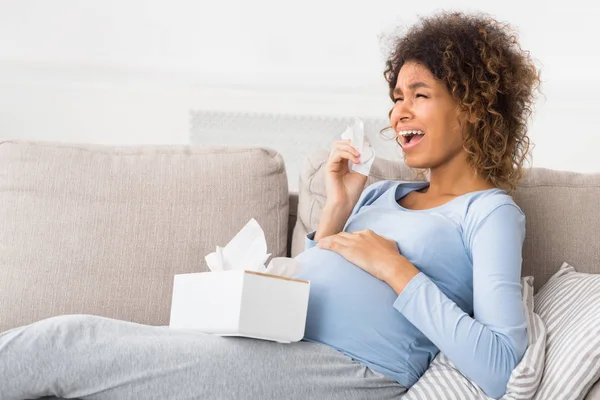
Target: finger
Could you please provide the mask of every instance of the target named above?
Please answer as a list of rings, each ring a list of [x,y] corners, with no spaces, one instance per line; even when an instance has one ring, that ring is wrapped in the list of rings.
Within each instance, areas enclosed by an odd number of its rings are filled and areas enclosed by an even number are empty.
[[[360,163],[360,159],[352,153],[348,152],[350,151],[345,151],[337,149],[333,150],[330,157],[330,161],[333,163],[337,163],[343,160],[350,160],[354,162],[355,163]]]
[[[337,234],[335,235],[329,236],[319,241],[319,244],[330,247],[333,246],[350,246],[353,244],[354,240],[351,238],[347,236],[342,236],[342,234]]]
[[[351,140],[349,139],[343,139],[341,140],[333,141],[332,146],[339,145],[349,145],[351,144]]]
[[[340,241],[343,245],[348,246],[355,244],[357,237],[353,234],[355,233],[345,232],[341,232],[334,236],[336,240]]]
[[[356,156],[360,156],[360,154],[350,143],[344,142],[337,142],[331,147],[334,149],[345,151],[347,151],[356,155]]]
[[[379,238],[383,239],[391,244],[393,244],[398,251],[399,251],[398,245],[397,244],[395,240],[385,236],[380,235],[369,229],[364,229],[366,230],[361,230],[353,231],[352,234],[355,234],[360,237],[365,239],[366,240],[371,240],[368,238],[372,238],[375,239]]]
[[[318,243],[318,247],[321,248],[336,251],[341,251],[345,248],[351,246],[353,242],[352,240],[339,234],[334,235],[321,239]]]
[[[356,153],[348,150],[338,149],[333,149],[331,153],[330,154],[330,158],[339,157],[343,158],[344,159],[355,159],[357,160],[361,157],[356,155]]]

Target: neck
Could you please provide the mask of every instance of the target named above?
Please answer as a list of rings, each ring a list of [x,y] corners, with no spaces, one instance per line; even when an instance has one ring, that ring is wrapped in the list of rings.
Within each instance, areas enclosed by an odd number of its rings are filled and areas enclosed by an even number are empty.
[[[442,165],[430,169],[430,173],[428,193],[432,195],[453,195],[457,196],[474,191],[489,189],[495,187],[492,183],[478,176],[475,170],[467,164],[466,157],[457,157]]]

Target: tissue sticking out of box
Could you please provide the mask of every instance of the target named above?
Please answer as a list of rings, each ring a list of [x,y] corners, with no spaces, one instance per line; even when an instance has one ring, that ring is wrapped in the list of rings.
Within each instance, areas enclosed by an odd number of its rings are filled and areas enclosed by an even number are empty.
[[[208,255],[205,259],[211,271],[219,271],[237,269],[241,269],[259,272],[264,268],[264,264],[268,258],[266,241],[263,230],[255,219],[251,219],[230,241],[224,248],[217,246],[215,252]]]
[[[354,125],[348,127],[340,137],[345,140],[350,138],[351,144],[360,154],[360,164],[355,164],[350,160],[348,164],[350,171],[356,172],[368,176],[372,165],[375,159],[375,154],[374,150],[370,145],[367,138],[364,133],[364,125],[363,121],[359,119],[355,119]]]
[[[205,257],[206,262],[211,272],[233,270],[239,269],[288,277],[296,275],[300,270],[300,266],[298,261],[294,259],[286,257],[274,257],[266,268],[264,264],[271,254],[267,252],[267,245],[264,231],[256,220],[252,218],[230,241],[224,248],[217,246],[215,252],[211,253]]]

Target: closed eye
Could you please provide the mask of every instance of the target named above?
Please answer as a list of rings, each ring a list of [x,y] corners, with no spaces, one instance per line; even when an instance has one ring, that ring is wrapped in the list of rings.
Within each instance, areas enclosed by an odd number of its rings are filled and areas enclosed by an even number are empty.
[[[428,96],[424,94],[420,93],[419,93],[414,96],[417,98],[421,97],[424,98],[428,98]],[[393,100],[394,103],[397,103],[399,101],[403,101],[403,98],[399,97]]]

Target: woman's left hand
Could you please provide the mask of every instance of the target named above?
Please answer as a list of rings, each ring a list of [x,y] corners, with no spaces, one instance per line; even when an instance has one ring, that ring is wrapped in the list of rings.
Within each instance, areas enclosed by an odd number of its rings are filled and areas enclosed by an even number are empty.
[[[317,247],[336,252],[349,261],[379,279],[389,284],[398,294],[404,287],[413,277],[419,273],[418,269],[400,254],[396,242],[379,235],[369,229],[351,232],[341,232],[319,240]]]

